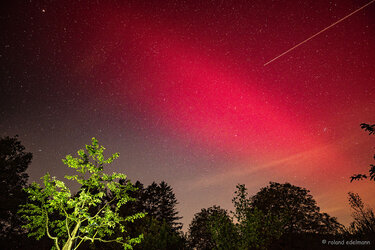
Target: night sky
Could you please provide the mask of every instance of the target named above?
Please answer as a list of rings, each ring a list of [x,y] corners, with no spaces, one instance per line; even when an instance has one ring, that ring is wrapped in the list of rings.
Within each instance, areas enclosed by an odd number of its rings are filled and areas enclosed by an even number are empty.
[[[375,2],[367,7],[264,67],[267,62],[369,2],[362,0],[353,1],[345,0],[274,1],[270,0],[224,1],[124,1],[2,1],[0,25],[1,30],[0,43],[0,136],[18,134],[21,141],[34,156],[28,171],[31,181],[37,180],[48,171],[59,178],[71,173],[61,160],[68,154],[74,154],[95,136],[109,153],[120,152],[120,158],[107,170],[125,173],[133,181],[139,180],[146,185],[164,180],[174,188],[185,231],[195,212],[216,204],[232,210],[231,200],[237,183],[245,183],[252,196],[271,181],[288,182],[309,189],[323,211],[337,217],[340,223],[348,224],[351,219],[347,196],[347,191],[358,192],[365,202],[375,208],[375,184],[367,181],[349,183],[351,174],[367,172],[369,163],[373,163],[374,139],[359,128],[360,122],[375,123]]]

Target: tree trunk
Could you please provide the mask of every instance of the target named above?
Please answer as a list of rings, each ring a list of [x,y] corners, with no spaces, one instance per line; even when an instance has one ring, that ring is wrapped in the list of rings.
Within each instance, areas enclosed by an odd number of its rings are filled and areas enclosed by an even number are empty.
[[[73,238],[69,238],[65,244],[64,245],[62,249],[63,250],[71,250],[73,242]]]
[[[71,250],[72,248],[73,243],[76,237],[75,237],[77,233],[81,223],[80,220],[76,225],[72,233],[69,237],[67,241],[64,245],[62,249],[63,250]]]

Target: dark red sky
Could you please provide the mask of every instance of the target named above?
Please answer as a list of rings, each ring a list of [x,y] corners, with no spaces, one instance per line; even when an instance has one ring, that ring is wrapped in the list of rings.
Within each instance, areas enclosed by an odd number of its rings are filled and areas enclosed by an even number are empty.
[[[29,169],[30,180],[36,180],[47,171],[61,179],[66,170],[60,159],[67,154],[75,152],[94,136],[111,152],[120,152],[120,159],[113,166],[113,171],[124,172],[133,180],[149,183],[164,180],[174,188],[186,229],[194,213],[214,204],[230,209],[236,183],[245,183],[253,195],[270,181],[289,182],[309,189],[322,209],[346,224],[350,221],[350,212],[346,196],[348,191],[358,192],[368,204],[375,206],[373,183],[363,182],[349,183],[349,177],[354,173],[365,172],[372,159],[374,140],[359,128],[361,122],[375,123],[375,111],[375,4],[371,5],[282,57],[264,67],[268,61],[362,6],[370,1],[263,1],[28,1],[17,1],[2,8],[0,48],[2,96],[0,128],[2,136],[18,134],[28,150],[34,153],[33,163]]]

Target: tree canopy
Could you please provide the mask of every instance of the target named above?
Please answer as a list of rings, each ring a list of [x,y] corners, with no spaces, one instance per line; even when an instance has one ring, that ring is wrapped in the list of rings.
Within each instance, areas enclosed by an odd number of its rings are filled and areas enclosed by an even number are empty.
[[[124,249],[131,249],[133,245],[141,241],[142,235],[133,238],[120,236],[114,239],[111,236],[117,227],[123,232],[127,230],[124,224],[145,216],[145,213],[138,213],[124,217],[119,216],[119,210],[122,205],[134,199],[127,194],[134,189],[133,185],[129,182],[123,184],[117,180],[126,180],[126,175],[119,173],[113,173],[109,175],[103,172],[104,167],[112,162],[120,156],[117,152],[105,160],[103,153],[105,148],[99,145],[97,140],[93,137],[91,145],[86,145],[86,151],[82,149],[78,151],[78,158],[74,158],[69,154],[62,162],[69,167],[75,169],[79,174],[69,176],[65,176],[66,179],[75,181],[82,186],[76,196],[72,196],[69,188],[61,181],[52,176],[48,173],[42,178],[44,187],[34,182],[31,186],[25,189],[28,194],[29,202],[22,206],[19,212],[28,223],[25,228],[29,230],[29,236],[33,236],[39,239],[45,235],[54,241],[54,248],[67,250],[78,248],[82,242],[88,241],[93,242],[97,241],[104,242],[116,242],[121,244]]]
[[[227,217],[227,221],[231,222],[227,211],[219,207],[220,206],[213,206],[206,209],[201,209],[201,211],[195,214],[189,227],[189,239],[191,247],[196,249],[205,250],[214,249],[216,246],[211,230],[211,224],[210,224],[213,219],[219,219],[222,223]]]
[[[252,249],[256,248],[265,249],[271,244],[273,240],[278,239],[282,233],[282,219],[269,213],[264,213],[259,209],[251,207],[250,200],[245,185],[240,184],[236,186],[235,196],[232,200],[235,210],[231,212],[232,216],[228,216],[227,212],[216,206],[210,209],[201,211],[200,213],[196,214],[190,227],[190,241],[193,241],[194,245],[198,249]],[[205,248],[200,247],[205,245]]]
[[[144,238],[141,243],[135,246],[134,249],[139,250],[152,250],[171,249],[175,250],[186,249],[186,242],[185,238],[182,234],[182,232],[174,230],[165,220],[161,222],[153,217],[148,216],[143,220],[143,227],[140,228],[142,233],[144,234]]]
[[[320,209],[310,193],[309,190],[287,183],[282,184],[274,182],[270,182],[270,185],[261,189],[256,195],[251,198],[251,206],[257,208],[265,213],[270,213],[276,216],[282,215],[282,217],[286,219],[284,226],[285,233],[300,233],[304,232],[309,233],[327,233],[329,234],[337,232],[341,226],[337,221],[335,217],[331,217],[325,213],[320,213]]]

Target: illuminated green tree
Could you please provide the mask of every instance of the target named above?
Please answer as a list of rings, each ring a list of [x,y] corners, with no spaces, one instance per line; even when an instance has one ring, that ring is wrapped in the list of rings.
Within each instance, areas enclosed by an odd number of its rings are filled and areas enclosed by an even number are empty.
[[[127,236],[125,224],[144,217],[146,213],[137,213],[131,216],[121,217],[118,212],[121,206],[134,199],[129,196],[129,192],[136,190],[130,182],[122,181],[126,179],[126,175],[119,173],[114,173],[110,175],[103,173],[103,167],[119,157],[118,152],[106,160],[103,155],[104,147],[98,145],[98,141],[94,137],[91,145],[86,145],[86,152],[82,149],[78,151],[79,158],[74,158],[68,154],[62,163],[78,171],[78,175],[65,176],[66,179],[75,181],[82,186],[78,193],[72,196],[69,188],[61,181],[47,174],[43,177],[44,188],[34,182],[31,186],[25,189],[28,194],[29,202],[21,206],[19,212],[28,223],[24,227],[29,230],[29,236],[33,236],[39,239],[45,235],[54,241],[54,248],[66,250],[76,249],[85,241],[92,242],[96,241],[109,243],[114,242],[120,243],[126,249],[132,249],[132,245],[140,243],[143,235],[132,238]],[[113,238],[112,234],[117,228],[125,233],[124,237]]]

